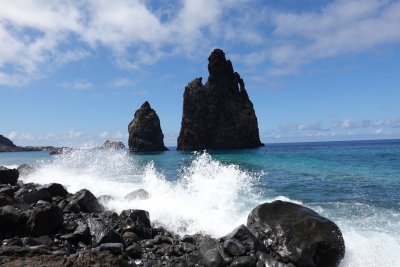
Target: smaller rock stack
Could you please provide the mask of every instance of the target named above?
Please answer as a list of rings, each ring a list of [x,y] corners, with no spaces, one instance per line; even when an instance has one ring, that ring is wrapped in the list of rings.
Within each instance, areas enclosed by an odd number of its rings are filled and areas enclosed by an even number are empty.
[[[129,137],[128,143],[130,151],[135,152],[144,152],[163,151],[168,150],[164,145],[163,141],[164,137],[160,125],[160,121],[158,116],[154,109],[151,108],[150,104],[146,101],[135,113],[134,118],[128,127]]]

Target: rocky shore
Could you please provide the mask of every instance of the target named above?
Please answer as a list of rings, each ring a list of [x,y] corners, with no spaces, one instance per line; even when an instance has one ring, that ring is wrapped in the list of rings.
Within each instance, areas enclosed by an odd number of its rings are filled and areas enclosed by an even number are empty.
[[[7,266],[178,266],[258,266],[299,266],[337,266],[344,256],[345,249],[342,235],[339,228],[331,221],[322,217],[310,209],[290,202],[277,201],[260,205],[251,211],[248,217],[247,225],[240,225],[225,236],[217,238],[201,234],[179,236],[159,225],[152,224],[148,211],[133,209],[125,210],[118,214],[101,205],[111,196],[100,196],[96,198],[90,191],[83,189],[72,195],[60,184],[39,185],[20,181],[19,174],[25,171],[33,171],[25,164],[18,169],[0,168],[0,266]],[[148,196],[142,188],[130,194],[130,198],[142,198]]]

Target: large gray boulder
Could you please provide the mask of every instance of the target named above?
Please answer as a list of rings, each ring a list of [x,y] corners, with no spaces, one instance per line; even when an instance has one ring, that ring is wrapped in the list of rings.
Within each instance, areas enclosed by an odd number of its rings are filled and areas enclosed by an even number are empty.
[[[244,83],[239,74],[234,71],[231,61],[226,59],[223,51],[219,49],[215,49],[208,58],[209,62],[208,66],[209,74],[208,80],[204,86],[201,78],[196,78],[185,87],[183,106],[183,112],[180,133],[178,139],[177,150],[221,149],[254,148],[264,145],[260,142],[257,118],[252,104],[245,88]]]
[[[163,151],[168,150],[164,145],[164,136],[161,129],[160,122],[159,118],[156,112],[151,108],[150,104],[146,101],[135,113],[134,118],[131,122],[128,127],[129,137],[128,143],[130,151],[137,152],[144,152]]]
[[[283,259],[288,262],[292,263],[297,267],[315,267],[319,266],[330,267],[338,266],[345,253],[345,246],[343,237],[341,231],[335,223],[328,219],[321,216],[311,209],[289,202],[279,201],[275,201],[271,203],[265,203],[252,210],[248,217],[247,226],[250,231],[270,250],[276,253]]]

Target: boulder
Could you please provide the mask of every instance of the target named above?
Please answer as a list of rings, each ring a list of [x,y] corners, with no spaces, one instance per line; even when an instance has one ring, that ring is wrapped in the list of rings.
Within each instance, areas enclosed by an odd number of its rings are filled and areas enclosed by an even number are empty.
[[[137,210],[129,209],[131,210],[126,210],[122,211],[119,217],[121,221],[125,231],[130,231],[135,233],[139,238],[143,239],[147,239],[152,238],[152,229],[149,217],[149,213],[147,211],[143,210]]]
[[[90,230],[90,234],[92,237],[92,242],[93,246],[97,246],[103,243],[124,243],[122,236],[110,227],[102,220],[98,218],[94,218],[90,217],[87,220],[87,224]]]
[[[21,214],[17,209],[12,206],[8,205],[7,205],[0,208],[0,233],[7,234],[11,233],[17,230],[18,226],[18,223],[21,216]]]
[[[100,148],[103,149],[124,149],[125,147],[125,145],[121,142],[106,140]]]
[[[164,145],[163,138],[164,140],[164,136],[161,129],[160,122],[159,118],[156,112],[151,108],[150,104],[146,101],[135,113],[134,118],[128,126],[129,138],[128,142],[129,146],[129,150],[135,152],[142,152],[163,151],[168,150]]]
[[[100,244],[99,248],[98,246],[99,251],[108,251],[115,255],[121,255],[123,252],[123,244],[121,243],[102,243],[104,244]]]
[[[40,200],[51,201],[51,196],[47,189],[43,187],[42,187],[38,189],[38,190],[27,193],[22,196],[22,202],[29,204],[33,204],[36,203]]]
[[[206,267],[221,267],[226,266],[226,265],[223,259],[217,249],[210,249],[204,254],[202,264]]]
[[[0,184],[7,184],[14,185],[17,183],[19,176],[19,171],[16,169],[1,169],[0,172]]]
[[[252,210],[248,217],[247,226],[252,233],[260,240],[262,241],[267,248],[276,253],[284,260],[293,264],[298,267],[311,267],[324,266],[329,267],[338,266],[345,253],[345,246],[342,234],[337,225],[328,219],[321,216],[314,211],[310,209],[294,203],[281,201],[275,201],[271,203],[265,203]]]
[[[66,197],[68,195],[68,191],[64,188],[64,186],[58,183],[52,183],[48,185],[47,184],[46,188],[49,193],[52,197],[58,196],[62,197]]]
[[[232,64],[230,60],[226,60],[224,52],[219,49],[215,49],[208,58],[209,62],[208,66],[209,74],[208,80],[204,86],[201,78],[196,78],[185,87],[183,105],[183,112],[180,133],[178,139],[177,150],[223,149],[254,148],[264,145],[260,142],[257,118],[252,104],[245,88],[244,83],[239,74],[233,70]]]
[[[146,190],[142,189],[138,189],[128,194],[124,197],[126,200],[135,200],[137,199],[144,200],[149,198],[149,194]]]
[[[63,224],[63,215],[62,211],[58,206],[48,205],[41,206],[35,207],[31,213],[27,222],[27,226],[33,237],[37,237],[49,234],[55,233]]]
[[[13,204],[13,202],[10,196],[6,195],[7,194],[0,193],[0,207],[1,207]]]
[[[80,211],[88,213],[96,212],[100,212],[104,211],[102,206],[98,201],[96,197],[88,190],[84,189],[82,189],[70,197],[69,200],[70,202],[74,201],[75,202],[79,205]]]

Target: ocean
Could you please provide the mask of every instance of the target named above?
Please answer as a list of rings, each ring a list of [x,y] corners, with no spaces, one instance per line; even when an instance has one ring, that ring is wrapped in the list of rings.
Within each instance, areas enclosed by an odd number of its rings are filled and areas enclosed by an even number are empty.
[[[144,209],[149,211],[152,222],[163,225],[179,234],[191,234],[199,232],[216,236],[225,235],[239,225],[245,223],[249,212],[259,204],[279,199],[299,203],[313,209],[322,215],[334,221],[341,228],[346,244],[346,255],[340,266],[400,266],[400,140],[380,140],[378,141],[363,141],[269,144],[258,149],[190,152],[180,152],[171,147],[168,152],[144,154],[131,154],[125,150],[105,150],[82,148],[66,155],[51,156],[46,152],[30,152],[0,153],[0,166],[15,167],[21,164],[31,164],[37,167],[36,171],[20,178],[25,182],[46,183],[57,182],[67,186],[68,191],[72,193],[86,187],[97,196],[105,194],[115,197],[107,206],[118,212],[130,208]],[[123,196],[141,187],[150,193],[150,199],[126,201]]]

